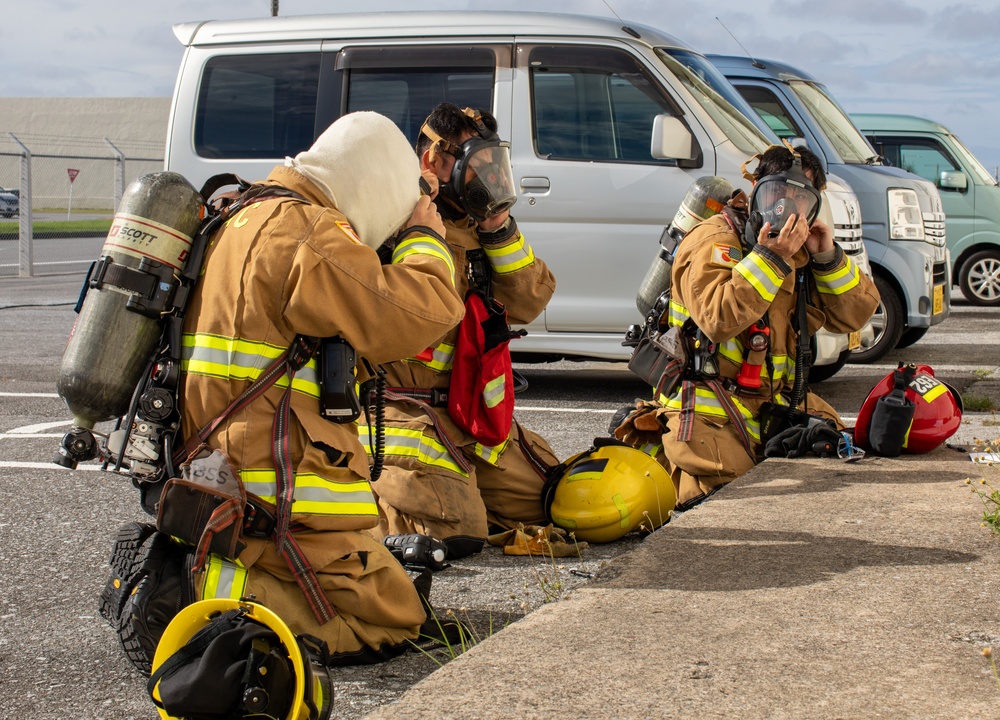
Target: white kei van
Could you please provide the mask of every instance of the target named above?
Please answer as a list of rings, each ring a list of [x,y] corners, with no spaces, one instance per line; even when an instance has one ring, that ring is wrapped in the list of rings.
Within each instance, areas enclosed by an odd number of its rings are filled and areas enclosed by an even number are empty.
[[[720,175],[745,188],[739,165],[777,139],[752,124],[734,104],[744,101],[703,56],[656,29],[581,16],[538,13],[447,13],[413,12],[286,17],[179,24],[173,31],[186,48],[177,79],[167,138],[166,169],[184,174],[196,187],[213,174],[232,171],[249,180],[263,178],[276,163],[310,146],[319,133],[344,113],[371,109],[392,118],[412,142],[433,106],[442,101],[488,109],[498,118],[500,136],[510,140],[518,199],[513,211],[524,234],[557,277],[557,291],[544,312],[511,347],[521,361],[594,358],[626,361],[631,351],[621,345],[628,325],[643,322],[635,302],[636,292],[658,248],[658,240],[692,182],[703,175]],[[867,269],[857,202],[849,187],[834,180],[827,195],[838,240]],[[825,333],[818,337],[818,371],[827,377],[841,366],[859,339]]]

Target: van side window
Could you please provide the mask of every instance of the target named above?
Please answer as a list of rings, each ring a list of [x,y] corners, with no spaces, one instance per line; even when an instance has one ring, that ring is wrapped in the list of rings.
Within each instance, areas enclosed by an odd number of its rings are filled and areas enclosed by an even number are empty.
[[[878,145],[873,144],[878,150],[880,145],[884,147],[888,159],[895,165],[903,169],[926,179],[940,187],[941,172],[961,171],[961,169],[940,146],[932,141],[896,138],[897,139],[875,138]]]
[[[281,54],[228,55],[214,57],[207,62],[203,75],[196,109],[194,135],[195,149],[199,156],[207,158],[279,158],[297,153],[308,148],[315,138],[316,104],[320,57],[318,53],[286,53]]]
[[[337,69],[344,72],[344,82],[347,88],[344,113],[370,109],[393,119],[413,145],[425,119],[439,102],[446,101],[459,106],[493,110],[493,95],[496,55],[491,48],[465,46],[352,48],[343,50],[338,57]]]
[[[537,155],[554,159],[671,164],[675,161],[653,159],[650,150],[653,122],[657,114],[679,115],[678,110],[646,72],[640,62],[624,51],[606,48],[562,46],[541,46],[532,48],[529,57],[532,99],[532,115],[535,149]]]
[[[773,132],[781,139],[803,138],[804,134],[800,128],[788,114],[778,97],[769,89],[746,85],[736,85],[737,89]]]

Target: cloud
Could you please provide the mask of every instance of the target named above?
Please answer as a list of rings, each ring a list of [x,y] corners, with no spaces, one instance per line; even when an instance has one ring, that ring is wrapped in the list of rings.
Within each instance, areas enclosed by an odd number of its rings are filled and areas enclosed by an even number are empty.
[[[934,14],[933,21],[934,27],[947,37],[964,41],[977,40],[989,41],[995,49],[997,40],[1000,33],[1000,6],[985,10],[966,4],[951,5]]]
[[[772,5],[772,12],[787,19],[808,20],[844,20],[874,24],[881,23],[896,26],[922,24],[927,18],[927,12],[911,3],[904,0],[839,0],[835,3],[816,2],[815,0],[776,0]]]

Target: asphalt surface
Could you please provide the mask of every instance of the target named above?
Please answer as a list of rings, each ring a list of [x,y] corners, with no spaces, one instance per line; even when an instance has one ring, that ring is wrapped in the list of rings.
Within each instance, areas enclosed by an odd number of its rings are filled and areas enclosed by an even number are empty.
[[[431,600],[443,615],[450,611],[473,625],[475,647],[452,662],[447,648],[429,656],[414,652],[382,666],[337,670],[335,717],[583,717],[963,718],[1000,716],[1000,689],[994,686],[980,649],[991,644],[1000,648],[998,541],[978,525],[981,507],[961,481],[979,470],[963,452],[942,448],[931,455],[845,465],[835,460],[769,461],[693,511],[679,516],[657,533],[584,549],[580,558],[553,560],[506,556],[493,547],[436,575]],[[0,578],[0,718],[155,718],[142,678],[125,660],[112,631],[95,612],[112,538],[123,522],[144,517],[128,480],[84,466],[72,473],[50,463],[70,417],[53,389],[82,276],[0,280]],[[910,349],[896,351],[877,366],[850,366],[815,388],[848,418],[853,417],[870,388],[900,360],[926,362],[980,407],[999,406],[1000,313],[957,304],[953,316]],[[561,459],[582,450],[604,430],[613,411],[646,391],[620,363],[519,365],[530,385],[519,401],[518,418],[548,439]],[[970,412],[952,442],[957,446],[997,435],[994,413]]]

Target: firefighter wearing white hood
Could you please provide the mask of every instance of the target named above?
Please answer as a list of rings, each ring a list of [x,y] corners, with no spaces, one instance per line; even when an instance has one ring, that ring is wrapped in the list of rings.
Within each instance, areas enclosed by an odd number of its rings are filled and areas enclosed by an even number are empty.
[[[190,305],[184,330],[185,360],[182,382],[183,435],[189,438],[226,408],[297,335],[325,338],[340,336],[374,365],[414,355],[454,327],[463,315],[463,302],[454,289],[452,255],[442,240],[445,227],[428,198],[419,196],[419,165],[406,139],[390,120],[373,112],[358,112],[340,118],[308,149],[275,168],[261,185],[292,190],[296,197],[264,195],[234,215],[212,239],[202,280]],[[339,664],[371,662],[394,656],[416,638],[427,616],[409,575],[384,546],[364,531],[378,524],[378,509],[370,487],[368,461],[353,423],[337,424],[320,417],[314,360],[293,376],[287,437],[295,480],[288,527],[322,591],[307,601],[307,591],[296,582],[292,562],[271,537],[245,537],[246,547],[234,562],[214,554],[194,579],[194,599],[253,597],[281,617],[295,634],[309,634],[326,641]],[[225,451],[247,490],[273,512],[278,504],[271,426],[288,382],[278,382],[259,397],[225,419],[208,439],[209,447]],[[374,249],[399,230],[393,264],[383,265]],[[324,604],[334,611],[323,618]]]

